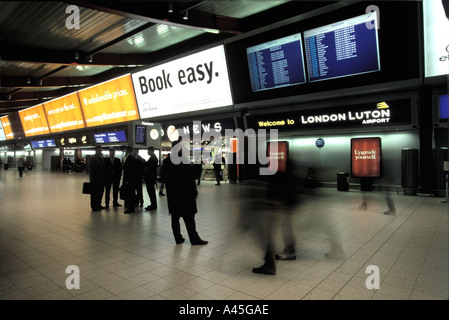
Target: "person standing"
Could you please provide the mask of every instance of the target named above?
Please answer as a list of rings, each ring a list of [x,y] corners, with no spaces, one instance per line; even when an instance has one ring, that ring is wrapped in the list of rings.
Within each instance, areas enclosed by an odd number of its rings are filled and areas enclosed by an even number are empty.
[[[156,191],[155,187],[157,178],[158,160],[154,152],[154,147],[148,147],[148,153],[149,157],[146,163],[144,174],[144,179],[146,184],[146,188],[150,199],[150,205],[144,209],[148,211],[157,209],[157,204]]]
[[[139,155],[139,149],[135,148],[133,150],[133,155],[136,160],[136,164],[137,168],[136,169],[136,173],[138,176],[136,180],[136,184],[137,200],[136,206],[143,207],[143,176],[146,165],[146,162],[144,158]]]
[[[215,157],[213,165],[213,168],[216,180],[216,185],[220,185],[220,181],[222,180],[222,169],[221,165],[223,164],[223,165],[225,164],[225,160],[224,157],[219,154],[216,154]]]
[[[174,164],[172,160],[173,154],[164,159],[161,169],[161,178],[164,183],[165,181],[168,208],[171,218],[171,225],[176,244],[182,244],[185,240],[181,234],[180,225],[180,219],[182,216],[188,233],[189,239],[192,245],[204,245],[209,242],[201,239],[196,230],[195,214],[197,213],[197,206],[196,201],[198,194],[194,177],[193,168],[188,159],[184,159],[178,164]],[[173,152],[173,147],[177,145],[179,141],[172,142],[172,154]],[[182,157],[181,149],[177,156]]]
[[[17,167],[18,165],[19,176],[22,177],[23,177],[23,173],[25,168],[25,158],[26,157],[22,156],[20,158],[19,156]]]
[[[105,207],[109,207],[111,187],[112,187],[113,199],[113,207],[118,207],[122,206],[118,202],[119,188],[122,172],[122,165],[120,159],[115,157],[116,149],[112,147],[109,150],[109,157],[104,159],[105,165]]]
[[[122,183],[125,189],[126,189],[124,197],[125,214],[131,213],[135,212],[135,208],[137,204],[137,195],[136,195],[138,175],[139,175],[138,164],[133,154],[133,147],[128,145],[125,149],[125,156],[123,162],[123,179]]]
[[[91,207],[92,211],[99,211],[105,208],[101,204],[102,199],[104,191],[105,179],[105,165],[104,160],[102,154],[102,150],[101,146],[95,146],[95,153],[93,156],[89,157],[88,164],[89,181],[90,181],[92,185],[91,198]]]

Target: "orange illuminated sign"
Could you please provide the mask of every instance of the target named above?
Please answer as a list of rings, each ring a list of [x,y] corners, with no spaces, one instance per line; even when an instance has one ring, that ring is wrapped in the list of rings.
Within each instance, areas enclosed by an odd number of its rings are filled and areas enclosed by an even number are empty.
[[[50,132],[43,106],[42,104],[36,106],[25,109],[18,112],[22,125],[26,137],[44,134],[49,134]]]
[[[127,75],[87,88],[78,92],[87,128],[90,127],[140,119],[136,102],[131,76]]]
[[[77,129],[85,128],[84,118],[82,112],[77,93],[74,93],[52,100],[48,102],[44,103],[45,112],[47,117],[49,126],[51,133],[59,132]]]
[[[7,139],[14,139],[14,135],[8,115],[0,118],[2,125],[6,138]]]

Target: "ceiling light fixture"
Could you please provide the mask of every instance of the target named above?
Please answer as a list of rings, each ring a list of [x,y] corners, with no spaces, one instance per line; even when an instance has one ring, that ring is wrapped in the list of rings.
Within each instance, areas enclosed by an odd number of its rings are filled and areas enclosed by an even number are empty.
[[[189,19],[188,16],[188,9],[185,13],[184,17],[183,18],[184,20],[188,20]]]
[[[169,13],[173,13],[173,3],[171,2],[169,2],[169,7],[168,11]]]

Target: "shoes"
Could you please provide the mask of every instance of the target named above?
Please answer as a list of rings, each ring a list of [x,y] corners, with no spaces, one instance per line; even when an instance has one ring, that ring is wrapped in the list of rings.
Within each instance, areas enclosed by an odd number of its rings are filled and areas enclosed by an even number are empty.
[[[269,275],[276,275],[276,268],[274,267],[270,267],[265,265],[265,264],[260,267],[257,268],[253,268],[252,271],[253,273]]]
[[[181,244],[185,242],[185,239],[183,238],[179,239],[181,240],[176,240],[176,244]]]
[[[94,208],[96,209],[92,209],[92,211],[101,211],[101,209],[99,208]]]
[[[159,192],[160,197],[161,196],[165,196],[165,194],[161,192]]]
[[[386,215],[396,215],[396,210],[389,210],[383,213]]]
[[[157,206],[147,206],[145,209],[146,211],[155,210],[157,209]]]
[[[106,209],[106,207],[100,205],[99,209],[101,210]]]
[[[120,207],[122,206],[118,203],[114,203],[113,206],[114,207]]]
[[[293,253],[285,253],[281,252],[283,253],[275,254],[275,259],[278,260],[294,260],[296,259],[296,255]]]
[[[206,241],[201,239],[197,241],[190,243],[193,245],[204,245],[208,244],[208,241]]]
[[[216,183],[215,185],[222,185],[220,183]]]
[[[142,207],[143,207],[143,201],[139,201],[139,205],[137,206]]]
[[[124,211],[125,214],[134,213],[135,211],[136,210],[129,209]]]
[[[109,204],[105,204],[105,208],[109,208]]]

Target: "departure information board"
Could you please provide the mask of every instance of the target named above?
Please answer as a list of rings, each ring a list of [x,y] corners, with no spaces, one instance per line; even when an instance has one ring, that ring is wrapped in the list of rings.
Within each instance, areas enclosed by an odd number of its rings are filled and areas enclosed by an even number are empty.
[[[342,77],[377,71],[380,71],[380,65],[377,28],[377,17],[375,12],[370,13],[304,32],[304,37],[308,69],[308,76],[310,82]]]
[[[252,88],[253,92],[305,83],[305,75],[301,33],[292,35],[250,47],[246,49]]]

